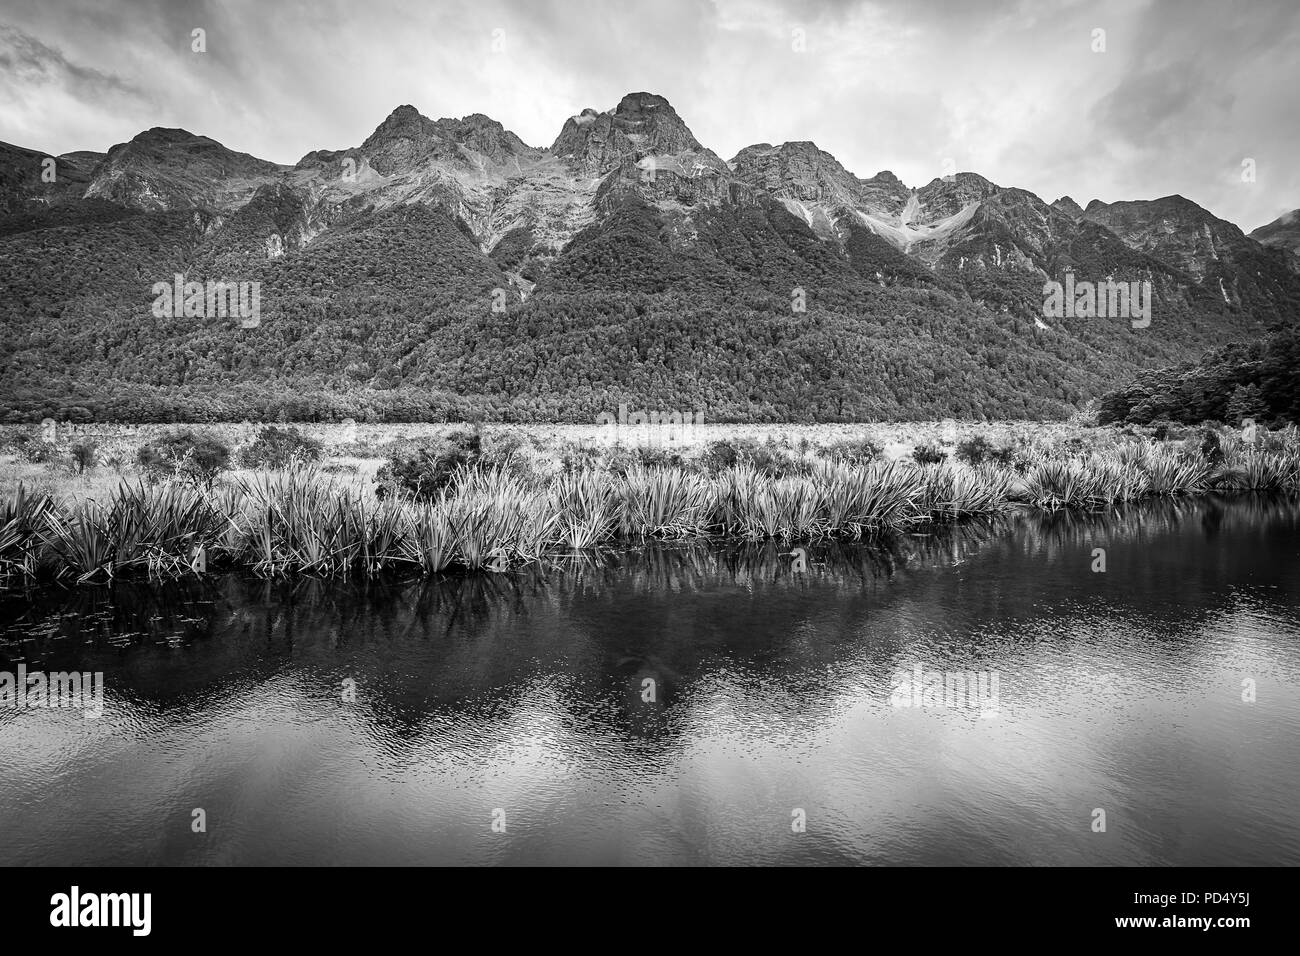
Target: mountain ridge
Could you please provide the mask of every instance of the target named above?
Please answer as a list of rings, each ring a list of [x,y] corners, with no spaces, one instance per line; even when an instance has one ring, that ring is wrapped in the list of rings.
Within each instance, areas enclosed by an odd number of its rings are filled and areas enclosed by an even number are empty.
[[[1285,254],[1179,196],[1125,203],[1047,201],[965,170],[910,188],[887,170],[860,178],[811,141],[753,144],[727,162],[701,143],[665,97],[639,91],[604,112],[589,108],[565,119],[551,147],[534,147],[483,113],[432,120],[407,103],[395,108],[359,146],[308,152],[294,165],[271,164],[189,131],[156,127],[105,152],[55,158],[65,178],[50,184],[31,174],[40,152],[0,145],[0,279],[5,285],[7,415],[29,416],[54,406],[53,381],[78,393],[77,408],[104,407],[108,387],[182,389],[203,381],[221,395],[246,382],[356,396],[388,409],[403,389],[442,396],[439,414],[461,414],[469,397],[499,415],[583,418],[616,396],[644,402],[690,393],[720,416],[846,416],[997,412],[1058,417],[1145,367],[1187,360],[1204,349],[1259,334],[1300,309],[1300,279]],[[251,330],[148,319],[150,282],[184,272],[187,277],[260,282],[265,319]],[[1082,325],[1043,320],[1043,287],[1070,272],[1083,279],[1150,282],[1160,322],[1160,335],[1135,336],[1125,321]],[[748,382],[762,369],[782,384],[767,399]],[[656,343],[631,327],[645,321],[668,337]],[[154,328],[156,339],[142,342],[131,328]],[[590,357],[579,371],[569,353]]]

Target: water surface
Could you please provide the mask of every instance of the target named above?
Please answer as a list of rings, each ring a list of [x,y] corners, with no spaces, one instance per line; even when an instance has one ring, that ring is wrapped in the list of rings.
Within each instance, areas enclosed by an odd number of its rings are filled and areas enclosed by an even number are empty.
[[[40,590],[0,597],[0,670],[103,671],[107,690],[102,718],[69,710],[0,708],[0,857],[1,864],[741,864],[1300,864],[1300,505],[1240,496],[1156,503],[1095,516],[1029,515],[865,546],[809,542],[806,573],[772,545],[678,543],[602,553],[525,571],[406,582],[265,581],[247,576]],[[997,675],[996,715],[975,707],[897,706],[899,671]],[[1105,549],[1106,572],[1094,573],[1094,548]],[[205,811],[206,833],[192,832],[195,809]],[[1106,811],[1106,832],[1094,832],[1094,810]]]

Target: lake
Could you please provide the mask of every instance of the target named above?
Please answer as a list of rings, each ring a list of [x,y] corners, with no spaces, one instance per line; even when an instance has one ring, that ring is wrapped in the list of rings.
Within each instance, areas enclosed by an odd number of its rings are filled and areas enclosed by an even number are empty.
[[[797,571],[788,545],[685,541],[590,552],[521,571],[402,581],[263,580],[245,575],[7,592],[1,596],[0,671],[103,673],[102,716],[71,708],[0,707],[0,864],[955,864],[1249,865],[1300,864],[1300,502],[1246,496],[1150,502],[1095,515],[1029,512],[866,544],[804,541],[806,569]]]

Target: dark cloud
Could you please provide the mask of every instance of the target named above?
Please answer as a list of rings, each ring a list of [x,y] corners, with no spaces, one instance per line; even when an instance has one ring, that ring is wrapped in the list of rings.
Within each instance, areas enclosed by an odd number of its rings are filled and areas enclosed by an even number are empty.
[[[71,62],[58,50],[15,28],[0,25],[0,74],[4,75],[6,85],[13,87],[55,85],[63,87],[76,96],[91,98],[109,93],[145,98],[142,91],[113,74],[90,68]]]

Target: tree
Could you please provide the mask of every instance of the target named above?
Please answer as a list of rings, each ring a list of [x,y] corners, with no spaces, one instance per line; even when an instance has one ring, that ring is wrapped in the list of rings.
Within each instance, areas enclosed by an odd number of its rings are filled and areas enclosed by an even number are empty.
[[[1244,419],[1248,418],[1262,421],[1267,415],[1268,409],[1258,386],[1254,382],[1236,386],[1227,404],[1226,411],[1227,422],[1231,425],[1237,425]]]

